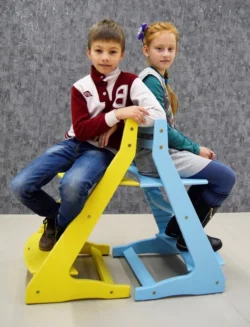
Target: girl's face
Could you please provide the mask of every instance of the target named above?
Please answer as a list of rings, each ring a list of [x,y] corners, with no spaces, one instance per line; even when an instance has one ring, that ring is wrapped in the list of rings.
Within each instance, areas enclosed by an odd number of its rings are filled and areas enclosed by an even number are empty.
[[[166,69],[170,67],[174,61],[176,54],[177,48],[177,44],[175,35],[171,32],[163,31],[158,33],[154,39],[151,42],[149,46],[144,45],[143,50],[144,54],[148,59],[149,62],[160,74],[164,75]]]

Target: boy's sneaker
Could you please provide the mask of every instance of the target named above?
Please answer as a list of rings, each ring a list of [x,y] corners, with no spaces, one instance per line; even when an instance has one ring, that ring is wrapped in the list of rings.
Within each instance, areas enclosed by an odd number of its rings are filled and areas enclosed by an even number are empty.
[[[39,244],[39,249],[43,251],[51,251],[55,244],[59,239],[64,231],[61,227],[57,225],[57,218],[59,211],[60,206],[60,202],[57,203],[58,206],[58,210],[54,216],[50,216],[46,217],[43,221],[44,227],[44,231],[40,239]]]
[[[65,229],[62,228],[56,224],[55,240],[55,244],[57,242],[65,230]]]
[[[52,216],[49,216],[45,218],[43,222],[44,226],[44,231],[39,242],[39,249],[43,251],[50,251],[53,247],[55,243],[56,227],[56,219],[58,215],[59,209],[61,204],[59,201],[57,204],[58,208],[57,212]]]
[[[53,247],[55,243],[56,225],[56,216],[54,217],[46,217],[43,222],[44,226],[44,231],[39,242],[39,249],[43,251],[50,251]]]

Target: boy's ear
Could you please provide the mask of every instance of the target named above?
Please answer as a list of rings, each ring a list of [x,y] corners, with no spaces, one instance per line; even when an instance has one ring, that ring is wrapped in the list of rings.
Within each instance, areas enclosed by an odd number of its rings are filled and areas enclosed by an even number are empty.
[[[125,55],[125,51],[123,51],[121,55],[121,57],[120,61],[122,61],[123,60]]]
[[[87,48],[86,51],[86,53],[89,59],[91,60],[91,56],[89,48]]]
[[[146,57],[150,56],[149,55],[148,52],[148,48],[145,44],[143,47],[143,52]]]

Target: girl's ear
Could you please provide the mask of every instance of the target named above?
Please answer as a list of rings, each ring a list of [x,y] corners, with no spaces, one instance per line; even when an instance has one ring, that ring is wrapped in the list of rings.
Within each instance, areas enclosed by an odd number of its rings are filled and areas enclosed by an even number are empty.
[[[148,50],[148,48],[145,44],[143,47],[143,52],[146,57],[150,56],[149,55]]]

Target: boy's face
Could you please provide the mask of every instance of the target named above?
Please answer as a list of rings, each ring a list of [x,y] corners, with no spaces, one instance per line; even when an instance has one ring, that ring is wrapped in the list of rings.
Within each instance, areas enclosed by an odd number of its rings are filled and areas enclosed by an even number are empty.
[[[92,63],[97,70],[102,74],[106,75],[110,73],[114,70],[116,69],[116,68],[122,60],[124,56],[124,52],[122,52],[121,45],[118,43],[114,41],[109,41],[97,40],[92,43],[92,44],[90,49],[87,49],[87,54]]]

